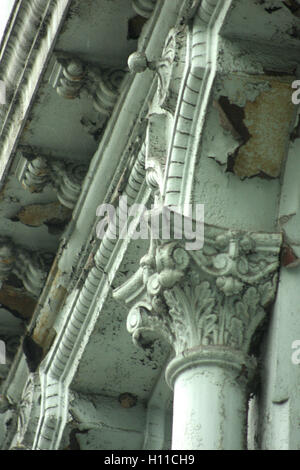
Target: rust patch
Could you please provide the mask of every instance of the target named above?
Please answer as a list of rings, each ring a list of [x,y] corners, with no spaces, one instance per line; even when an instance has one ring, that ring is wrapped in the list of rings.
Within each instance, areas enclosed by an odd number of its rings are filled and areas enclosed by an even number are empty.
[[[137,398],[136,396],[129,393],[124,393],[119,396],[119,401],[122,407],[126,409],[127,409],[131,408],[135,406],[137,402]]]
[[[291,85],[293,78],[279,80],[275,80],[274,77],[264,77],[264,81],[268,81],[270,85],[270,89],[262,91],[259,95],[253,102],[248,101],[244,108],[244,122],[251,137],[246,143],[240,147],[235,157],[233,168],[234,173],[238,175],[242,179],[255,176],[276,178],[279,177],[283,160],[286,154],[289,138],[290,127],[294,119],[295,108],[291,99]]]
[[[19,220],[23,224],[34,227],[38,227],[44,224],[48,225],[52,225],[66,223],[71,219],[72,211],[69,209],[63,206],[58,202],[47,204],[34,204],[26,206],[21,209],[16,216],[15,220]]]
[[[55,337],[56,333],[54,329],[52,328],[54,320],[56,317],[57,313],[61,307],[67,294],[67,289],[60,284],[60,278],[62,274],[60,270],[57,270],[52,286],[51,291],[51,296],[49,291],[48,302],[44,302],[44,307],[42,308],[38,319],[32,336],[35,342],[44,348],[45,353],[49,349]]]
[[[36,300],[29,296],[27,292],[23,289],[12,286],[4,282],[0,292],[0,303],[5,307],[12,311],[16,312],[19,316],[27,320],[31,318],[33,313],[36,306]]]

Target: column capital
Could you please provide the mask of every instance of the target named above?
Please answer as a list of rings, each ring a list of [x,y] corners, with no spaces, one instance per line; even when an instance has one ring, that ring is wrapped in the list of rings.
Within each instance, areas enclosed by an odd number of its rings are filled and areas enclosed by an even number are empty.
[[[281,243],[281,235],[274,233],[257,233],[226,229],[205,225],[205,241],[202,250],[188,251],[183,240],[169,241],[153,240],[148,254],[141,259],[139,271],[125,284],[115,291],[115,297],[124,301],[131,307],[127,322],[127,327],[135,342],[144,347],[154,338],[161,336],[171,344],[177,357],[200,348],[226,348],[247,355],[251,352],[252,343],[265,319],[268,309],[274,298],[277,285],[277,273]]]

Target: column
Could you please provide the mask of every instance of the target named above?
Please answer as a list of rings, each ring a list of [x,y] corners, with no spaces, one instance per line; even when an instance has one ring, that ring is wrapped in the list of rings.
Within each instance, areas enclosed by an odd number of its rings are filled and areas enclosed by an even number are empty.
[[[247,402],[255,380],[256,362],[255,356],[258,349],[260,333],[276,291],[278,259],[282,237],[278,234],[257,233],[223,229],[205,225],[205,242],[202,250],[188,251],[183,241],[152,241],[148,255],[141,260],[141,267],[137,274],[113,294],[116,298],[126,302],[131,309],[128,318],[127,327],[135,343],[143,347],[156,338],[164,338],[173,348],[175,355],[166,368],[166,380],[174,392],[173,429],[172,449],[177,450],[231,450],[246,449]]]

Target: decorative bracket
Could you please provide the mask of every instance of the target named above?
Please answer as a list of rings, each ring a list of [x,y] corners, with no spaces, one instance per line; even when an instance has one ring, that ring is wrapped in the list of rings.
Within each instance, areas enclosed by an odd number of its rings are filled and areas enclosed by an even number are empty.
[[[125,70],[117,69],[101,68],[86,63],[76,58],[64,57],[57,56],[55,64],[50,79],[53,87],[56,88],[58,94],[67,99],[74,99],[80,97],[83,92],[92,98],[95,110],[100,113],[103,118],[107,119],[110,115],[115,105],[118,98],[121,84],[125,74]]]
[[[21,157],[16,171],[17,177],[21,184],[32,193],[43,191],[44,187],[48,184],[52,185],[57,194],[57,197],[61,204],[70,209],[74,208],[80,193],[82,183],[87,171],[87,166],[81,163],[76,163],[56,160],[41,156],[32,159],[32,155],[27,152],[21,152]]]
[[[0,281],[4,281],[12,274],[16,275],[23,283],[25,289],[35,297],[38,297],[44,285],[52,258],[52,256],[42,253],[34,252],[14,244],[9,238],[3,238],[0,239]]]
[[[148,60],[145,52],[136,52],[130,55],[128,61],[128,65],[131,72],[138,73],[142,73],[148,69],[156,72],[158,77],[158,83],[157,104],[162,108],[174,114],[178,98],[181,82],[184,72],[186,55],[187,39],[187,26],[178,26],[171,29],[166,39],[164,48],[161,58],[154,60]]]
[[[39,373],[29,375],[27,382],[24,388],[21,400],[17,410],[18,412],[17,431],[12,443],[10,450],[31,450],[33,444],[36,428],[38,424],[40,408],[41,392]]]

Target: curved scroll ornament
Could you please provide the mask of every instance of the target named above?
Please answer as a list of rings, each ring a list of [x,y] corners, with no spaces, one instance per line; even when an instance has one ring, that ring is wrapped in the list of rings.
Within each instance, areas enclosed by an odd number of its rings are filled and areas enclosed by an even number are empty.
[[[24,388],[23,394],[18,409],[18,418],[17,431],[11,446],[11,450],[28,450],[32,449],[35,433],[39,418],[41,394],[39,374],[30,374],[30,375]]]
[[[30,160],[30,154],[22,153],[17,172],[17,176],[23,187],[33,193],[42,192],[47,184],[51,185],[56,192],[59,202],[67,208],[72,210],[75,206],[81,190],[82,184],[88,169],[87,165],[79,162],[68,162],[40,156]]]
[[[188,27],[184,25],[174,27],[170,30],[166,39],[163,51],[160,58],[155,60],[149,61],[144,52],[139,51],[131,54],[128,60],[128,65],[130,70],[135,73],[141,73],[149,69],[155,71],[158,77],[158,84],[157,95],[153,102],[155,107],[157,104],[162,108],[174,115],[177,104],[177,102],[186,63],[187,44],[188,32]]]
[[[135,288],[140,297],[134,299],[130,291],[134,289],[130,282],[115,292],[115,298],[126,298],[126,289],[130,294],[130,299],[127,303],[133,305],[128,317],[128,328],[135,341],[143,346],[149,333],[153,336],[155,331],[172,345],[177,355],[200,346],[223,346],[246,353],[251,353],[251,343],[256,333],[266,316],[266,310],[273,300],[276,292],[281,234],[249,233],[219,229],[215,227],[205,226],[205,245],[201,251],[187,251],[181,241],[153,245],[149,254],[141,260],[140,274],[136,277]],[[143,284],[143,294],[140,293]]]

